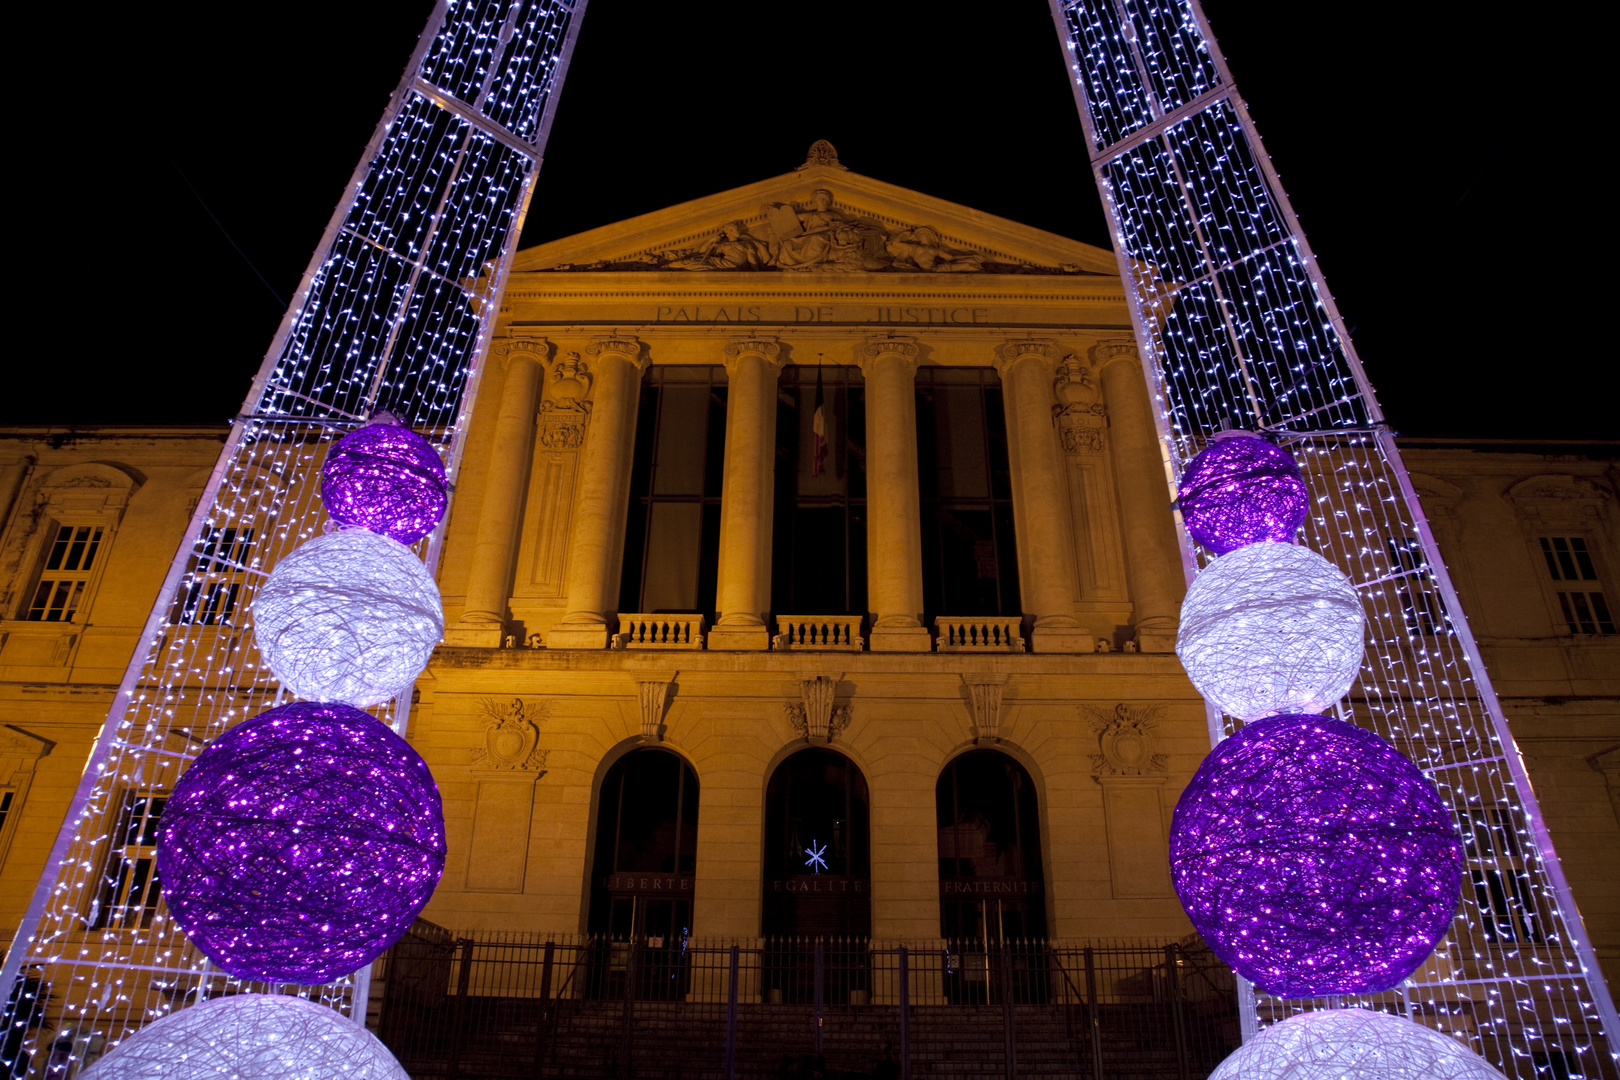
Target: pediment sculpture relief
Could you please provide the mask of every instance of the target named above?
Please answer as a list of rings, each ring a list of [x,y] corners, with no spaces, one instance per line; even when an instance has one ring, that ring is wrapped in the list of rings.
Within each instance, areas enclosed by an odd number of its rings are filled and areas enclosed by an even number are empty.
[[[755,272],[766,271],[854,273],[879,272],[920,273],[995,273],[1080,274],[1085,272],[1073,263],[1054,267],[992,261],[978,252],[948,246],[935,226],[920,224],[892,230],[872,219],[838,209],[831,189],[815,189],[805,203],[777,203],[762,207],[763,223],[753,226],[742,220],[726,221],[712,239],[693,249],[640,254],[627,259],[603,260],[584,265],[561,264],[551,269],[563,271],[679,270],[697,272]]]

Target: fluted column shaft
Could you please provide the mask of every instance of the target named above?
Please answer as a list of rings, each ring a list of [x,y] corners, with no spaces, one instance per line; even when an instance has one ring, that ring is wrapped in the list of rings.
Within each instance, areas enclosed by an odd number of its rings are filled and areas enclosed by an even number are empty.
[[[1093,351],[1096,364],[1100,369],[1109,416],[1115,478],[1126,552],[1126,570],[1139,646],[1143,652],[1173,652],[1185,582],[1169,504],[1171,498],[1143,369],[1134,342],[1104,342]]]
[[[593,358],[590,418],[582,451],[574,497],[565,583],[567,613],[544,637],[547,648],[606,648],[608,641],[608,616],[616,603],[616,590],[626,517],[640,377],[646,365],[640,342],[632,337],[599,340],[587,346],[586,353]]]
[[[769,647],[769,631],[764,618],[770,603],[777,386],[781,367],[780,346],[771,339],[738,339],[727,344],[724,351],[728,382],[725,446],[716,605],[719,616],[706,644],[710,650],[765,649]]]
[[[1091,635],[1074,616],[1076,584],[1066,479],[1054,424],[1053,368],[1060,354],[1049,342],[1009,342],[997,348],[996,367],[1004,387],[1004,405],[1012,449],[1012,487],[1019,553],[1021,604],[1024,614],[1032,619],[1032,647],[1037,652],[1090,652],[1094,645]]]
[[[915,402],[915,374],[920,350],[915,343],[901,338],[871,341],[863,348],[862,369],[865,378],[868,582],[868,608],[874,617],[869,641],[872,651],[928,651],[931,639],[921,621],[923,606],[919,486]]]
[[[461,622],[446,635],[451,644],[499,647],[505,630],[513,563],[523,511],[523,499],[533,450],[542,377],[549,347],[546,342],[519,339],[495,344],[494,352],[507,351],[506,368],[490,455],[484,469],[484,490],[470,563],[465,607]]]

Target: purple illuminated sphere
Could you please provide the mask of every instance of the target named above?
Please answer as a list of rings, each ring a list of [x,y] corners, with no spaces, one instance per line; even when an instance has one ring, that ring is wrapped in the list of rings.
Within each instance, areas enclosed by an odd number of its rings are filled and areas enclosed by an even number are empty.
[[[1293,455],[1262,438],[1245,435],[1222,437],[1192,459],[1182,477],[1177,502],[1189,533],[1197,543],[1217,555],[1261,541],[1291,542],[1309,513],[1309,492]]]
[[[1176,805],[1168,850],[1175,889],[1195,927],[1217,955],[1266,992],[1289,998],[1381,992],[1396,986],[1426,960],[1451,924],[1459,900],[1463,852],[1456,830],[1433,785],[1396,749],[1371,731],[1315,714],[1285,714],[1250,723],[1209,753]]]
[[[298,702],[270,710],[240,724],[208,746],[178,781],[161,817],[157,859],[163,895],[173,919],[221,970],[243,979],[311,985],[327,982],[370,963],[404,933],[435,890],[443,869],[446,848],[441,798],[426,763],[401,737],[371,716],[343,704]]]
[[[439,455],[425,438],[397,423],[382,421],[358,429],[334,443],[322,468],[321,495],[330,519],[341,526],[362,527],[408,545],[429,534],[442,518],[447,505],[446,473]]]

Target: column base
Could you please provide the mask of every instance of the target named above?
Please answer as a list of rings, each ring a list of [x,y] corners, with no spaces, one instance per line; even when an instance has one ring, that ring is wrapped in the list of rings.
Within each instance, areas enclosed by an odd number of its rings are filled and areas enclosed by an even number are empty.
[[[444,642],[447,646],[485,648],[495,649],[502,647],[505,630],[504,624],[487,622],[460,622],[445,629]]]
[[[873,628],[869,634],[868,647],[872,652],[932,652],[932,641],[927,629],[920,626],[913,627]]]
[[[608,645],[608,632],[605,624],[577,624],[571,625],[560,623],[553,626],[544,636],[544,643],[547,650],[564,649],[606,649]]]
[[[709,651],[767,651],[770,644],[770,634],[764,625],[753,626],[745,625],[728,626],[717,625],[708,630],[705,647]]]
[[[1164,630],[1160,629],[1139,629],[1136,638],[1139,651],[1143,653],[1174,653],[1177,636],[1177,630],[1173,629]]]
[[[1057,653],[1076,654],[1093,653],[1097,651],[1096,636],[1083,627],[1046,629],[1037,626],[1031,632],[1032,651],[1036,653]]]

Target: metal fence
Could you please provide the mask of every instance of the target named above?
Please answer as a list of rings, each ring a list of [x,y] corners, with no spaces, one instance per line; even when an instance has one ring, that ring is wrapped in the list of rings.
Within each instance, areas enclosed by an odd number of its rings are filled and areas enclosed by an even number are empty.
[[[1084,942],[1013,941],[997,944],[849,939],[615,940],[593,937],[458,936],[420,923],[380,964],[379,1035],[415,1079],[518,1077],[755,1078],[766,1077],[1067,1077],[1091,1080],[1202,1080],[1239,1042],[1234,978],[1199,940]]]

